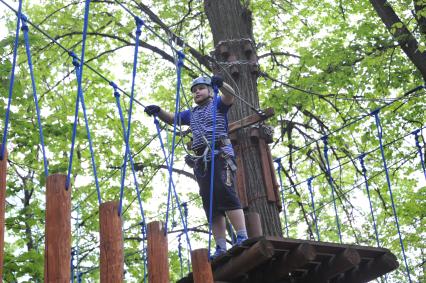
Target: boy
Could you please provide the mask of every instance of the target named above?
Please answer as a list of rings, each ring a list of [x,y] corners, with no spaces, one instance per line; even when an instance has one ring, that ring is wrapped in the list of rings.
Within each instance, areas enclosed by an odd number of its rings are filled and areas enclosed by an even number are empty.
[[[226,251],[226,229],[225,214],[238,234],[236,244],[240,245],[247,237],[244,215],[240,202],[235,190],[235,174],[236,168],[233,148],[228,135],[228,128],[227,113],[234,101],[234,90],[218,76],[211,77],[200,77],[193,80],[191,90],[196,107],[177,113],[177,123],[190,126],[193,136],[192,149],[196,156],[194,163],[194,173],[200,189],[204,209],[209,220],[211,163],[210,159],[211,153],[209,149],[212,140],[213,126],[213,85],[217,86],[223,93],[217,98],[215,143],[214,182],[212,217],[212,232],[217,244],[213,259]],[[149,115],[155,115],[168,124],[173,124],[175,116],[156,105],[150,105],[145,108],[145,112]]]

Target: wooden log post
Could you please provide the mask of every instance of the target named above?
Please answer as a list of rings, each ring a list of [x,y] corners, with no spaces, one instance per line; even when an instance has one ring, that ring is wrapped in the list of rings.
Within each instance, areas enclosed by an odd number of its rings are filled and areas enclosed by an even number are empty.
[[[44,282],[66,283],[70,283],[71,238],[71,186],[66,190],[66,175],[60,174],[55,174],[47,177],[46,186],[46,205],[45,228],[45,247]]]
[[[100,205],[99,209],[100,241],[100,282],[105,283],[123,282],[124,274],[124,258],[123,247],[122,224],[122,220],[118,213],[118,208],[119,204],[118,201],[108,201],[110,202],[105,202]]]
[[[269,283],[281,281],[279,280],[285,277],[288,277],[289,273],[305,265],[316,258],[316,253],[315,248],[311,245],[307,243],[301,243],[295,248],[272,263],[268,268],[269,270],[265,273],[269,276],[263,279]]]
[[[0,160],[0,282],[2,282],[3,274],[4,249],[4,243],[5,223],[5,200],[6,196],[7,168],[7,162],[8,154],[6,149],[2,160]],[[1,150],[1,145],[0,148]]]
[[[251,238],[259,237],[263,236],[263,234],[261,222],[259,214],[255,212],[246,212],[245,215],[246,225],[248,237]]]
[[[168,254],[168,249],[167,234],[166,236],[163,223],[159,221],[155,221],[147,224],[147,230],[148,268],[148,279],[149,283],[169,283],[169,277]]]
[[[245,250],[237,256],[231,258],[227,263],[216,268],[213,273],[215,281],[230,281],[235,278],[241,277],[249,271],[256,266],[260,265],[270,259],[274,254],[274,247],[269,241],[261,240],[249,248]]]
[[[208,259],[208,250],[206,249],[198,249],[191,252],[191,258],[193,270],[193,277],[194,283],[213,283],[213,275],[210,263]]]

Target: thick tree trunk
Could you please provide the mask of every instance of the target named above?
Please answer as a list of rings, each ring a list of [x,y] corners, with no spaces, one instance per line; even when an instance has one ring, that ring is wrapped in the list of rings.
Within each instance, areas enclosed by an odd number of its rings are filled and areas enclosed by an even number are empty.
[[[416,39],[407,28],[401,21],[398,16],[393,9],[389,2],[385,0],[370,0],[371,3],[379,16],[390,32],[401,47],[411,61],[417,68],[420,72],[424,80],[426,81],[426,52],[422,52],[418,49],[419,45]]]
[[[259,102],[257,88],[258,67],[252,27],[251,11],[241,5],[241,0],[205,0],[204,5],[206,14],[208,18],[213,36],[215,47],[215,58],[219,65],[213,67],[215,71],[224,76],[225,80],[235,89],[236,93],[255,108],[259,108]],[[276,203],[268,201],[266,193],[266,185],[262,176],[262,168],[259,147],[250,140],[249,129],[245,129],[237,131],[239,145],[244,166],[246,181],[246,189],[248,201],[248,210],[260,214],[264,235],[282,236],[282,233],[278,209]],[[229,114],[230,122],[239,120],[254,113],[252,108],[237,98]]]

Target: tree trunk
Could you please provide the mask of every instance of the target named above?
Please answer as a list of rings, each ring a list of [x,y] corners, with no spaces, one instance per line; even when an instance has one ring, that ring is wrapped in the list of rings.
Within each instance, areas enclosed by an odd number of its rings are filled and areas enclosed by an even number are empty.
[[[399,44],[402,49],[411,61],[417,68],[420,72],[424,80],[426,81],[426,52],[419,51],[419,45],[416,39],[402,22],[398,16],[393,9],[389,2],[385,0],[369,0],[388,30]]]
[[[257,89],[258,65],[253,35],[251,12],[247,7],[243,7],[240,0],[204,0],[205,12],[208,18],[213,36],[215,47],[215,60],[220,63],[212,68],[216,73],[220,73],[236,92],[240,96],[255,108],[259,108],[259,101]],[[259,147],[250,140],[249,129],[244,129],[237,132],[241,156],[243,160],[244,168],[238,168],[245,170],[246,182],[246,190],[248,201],[248,211],[253,212],[259,212],[261,219],[264,235],[281,236],[282,232],[278,209],[276,203],[268,201],[266,193],[266,185],[262,176],[262,168]],[[230,122],[239,120],[253,113],[254,109],[237,98],[229,114]]]

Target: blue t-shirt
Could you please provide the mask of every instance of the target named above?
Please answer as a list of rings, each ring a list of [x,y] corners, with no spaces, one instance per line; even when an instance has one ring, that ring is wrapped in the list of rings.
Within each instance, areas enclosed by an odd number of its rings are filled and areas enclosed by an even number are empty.
[[[190,110],[189,109],[178,113],[178,120],[181,124],[190,126],[193,135],[192,150],[198,150],[206,147],[206,143],[203,139],[203,135],[207,139],[209,144],[211,144],[213,129],[213,100],[207,104],[202,106],[197,106]],[[223,138],[228,138],[228,126],[227,113],[231,105],[227,105],[222,102],[221,96],[218,96],[217,101],[215,141],[218,141]],[[220,148],[222,151],[230,156],[234,156],[232,145],[227,145]]]

